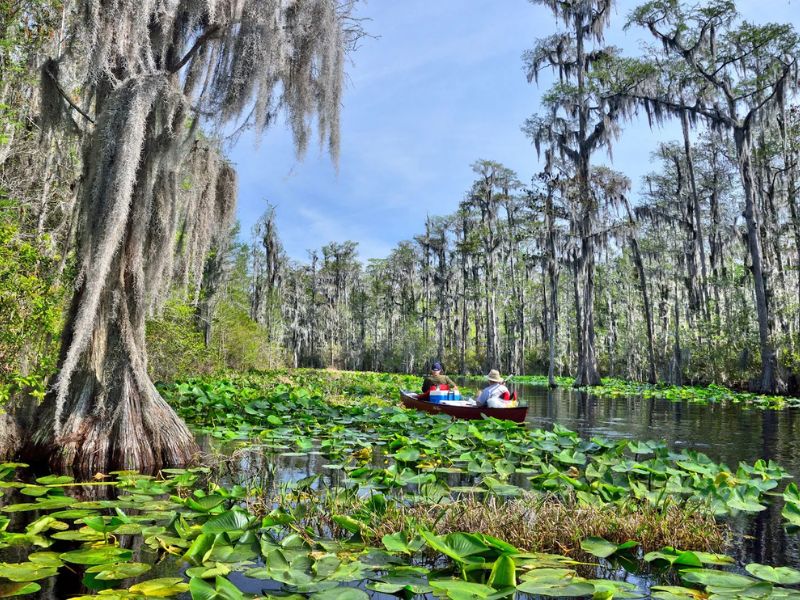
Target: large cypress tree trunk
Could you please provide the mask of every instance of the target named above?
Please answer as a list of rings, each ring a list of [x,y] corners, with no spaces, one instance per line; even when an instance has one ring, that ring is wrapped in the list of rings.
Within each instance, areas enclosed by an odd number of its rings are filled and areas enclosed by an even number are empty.
[[[81,228],[78,234],[79,283],[72,300],[62,340],[57,379],[42,406],[26,450],[27,460],[38,461],[46,455],[53,471],[74,471],[85,475],[117,469],[155,470],[164,466],[186,465],[198,449],[187,427],[161,397],[147,374],[145,341],[146,291],[146,254],[159,245],[156,219],[163,217],[151,208],[160,200],[153,193],[152,177],[158,177],[172,148],[158,149],[154,132],[184,115],[167,110],[156,119],[152,108],[167,86],[161,75],[128,80],[109,96],[85,155],[85,187],[81,200]]]

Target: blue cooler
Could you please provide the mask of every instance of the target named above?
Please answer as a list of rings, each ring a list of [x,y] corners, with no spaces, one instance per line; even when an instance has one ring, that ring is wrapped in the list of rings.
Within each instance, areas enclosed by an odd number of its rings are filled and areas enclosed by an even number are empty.
[[[428,401],[434,404],[437,404],[445,400],[448,400],[448,396],[449,392],[447,389],[440,389],[440,386],[434,386],[430,388],[428,395]],[[441,386],[446,388],[448,386]]]
[[[429,402],[436,404],[446,401],[461,401],[461,395],[459,391],[449,389],[449,387],[445,385],[435,386],[430,388],[428,398]]]

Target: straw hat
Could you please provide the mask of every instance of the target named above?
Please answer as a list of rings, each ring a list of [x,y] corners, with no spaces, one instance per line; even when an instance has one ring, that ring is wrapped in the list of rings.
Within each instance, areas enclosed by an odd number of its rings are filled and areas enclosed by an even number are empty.
[[[487,376],[487,379],[492,382],[498,383],[502,383],[504,381],[497,370],[495,369],[491,369]]]

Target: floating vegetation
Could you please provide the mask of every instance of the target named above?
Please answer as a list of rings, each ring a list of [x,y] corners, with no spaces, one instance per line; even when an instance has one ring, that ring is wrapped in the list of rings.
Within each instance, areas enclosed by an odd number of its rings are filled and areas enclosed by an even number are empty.
[[[266,451],[320,452],[334,468],[342,471],[349,482],[383,493],[414,486],[424,497],[436,499],[468,492],[514,498],[530,490],[573,499],[582,506],[626,505],[634,501],[661,508],[668,505],[700,506],[718,516],[758,512],[765,509],[769,496],[789,474],[773,462],[760,460],[751,465],[740,463],[736,469],[712,461],[705,454],[687,450],[675,452],[660,442],[611,441],[597,436],[587,440],[556,424],[550,432],[492,419],[468,422],[406,410],[395,406],[356,402],[332,405],[325,400],[325,391],[311,382],[306,386],[282,384],[261,386],[252,378],[240,380],[190,380],[161,390],[182,417],[205,433],[222,440],[258,441]]]
[[[239,486],[199,485],[209,472],[207,468],[167,471],[156,477],[117,471],[107,481],[79,484],[65,479],[38,485],[46,489],[31,502],[3,505],[2,512],[26,516],[15,520],[17,531],[9,531],[10,518],[4,516],[0,533],[0,548],[26,549],[26,560],[0,563],[0,598],[41,591],[45,579],[79,576],[87,592],[99,592],[102,598],[166,598],[189,592],[192,598],[237,600],[248,596],[227,577],[236,572],[238,585],[258,589],[270,582],[268,597],[289,593],[309,595],[314,600],[363,600],[369,596],[365,590],[408,597],[430,593],[455,600],[507,597],[519,593],[545,596],[644,597],[646,590],[601,576],[603,563],[626,554],[628,568],[635,564],[639,545],[632,541],[617,544],[595,536],[582,541],[583,551],[602,560],[594,566],[563,555],[526,551],[491,534],[454,531],[443,535],[410,518],[401,531],[382,535],[379,542],[364,541],[364,521],[342,515],[331,516],[339,528],[317,533],[297,517],[305,511],[297,499],[260,517],[243,507],[249,491]],[[725,588],[752,597],[792,597],[799,592],[786,587],[800,583],[800,570],[749,563],[746,576],[728,570],[733,560],[723,555],[665,549],[645,556],[646,561],[662,561],[690,587],[654,586],[651,590],[656,597],[687,598]],[[3,464],[3,488],[21,493],[30,485],[18,477],[21,465]],[[387,507],[379,493],[366,501],[377,516]],[[176,577],[150,576],[155,564],[171,566]],[[309,482],[297,482],[296,489],[309,490]]]
[[[800,517],[800,493],[795,483],[781,486],[788,474],[773,462],[740,463],[735,471],[697,452],[673,452],[662,443],[585,439],[556,424],[551,432],[491,419],[466,423],[393,406],[398,387],[415,385],[409,378],[367,373],[282,372],[220,379],[197,379],[162,387],[163,394],[196,431],[210,435],[227,458],[195,469],[166,469],[153,476],[119,470],[82,483],[67,475],[32,476],[21,463],[0,463],[0,598],[46,592],[63,580],[82,582],[71,598],[117,600],[183,597],[234,600],[255,596],[319,600],[364,600],[373,593],[410,597],[429,594],[454,600],[495,600],[516,595],[683,599],[800,597],[800,571],[784,565],[738,564],[724,553],[731,539],[725,518],[762,511],[774,499],[781,501],[788,528]],[[620,580],[625,572],[636,574],[635,584]]]

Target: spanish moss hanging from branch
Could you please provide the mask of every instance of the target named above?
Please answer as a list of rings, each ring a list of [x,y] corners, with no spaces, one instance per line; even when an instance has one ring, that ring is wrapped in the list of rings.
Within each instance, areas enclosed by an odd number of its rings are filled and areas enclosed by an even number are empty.
[[[67,120],[81,119],[87,135],[77,241],[78,273],[75,292],[63,334],[58,374],[44,404],[28,452],[32,460],[47,455],[53,468],[94,472],[120,468],[150,469],[188,462],[196,450],[191,433],[161,398],[148,376],[144,336],[145,316],[156,311],[174,280],[198,286],[206,254],[218,234],[229,231],[235,200],[235,175],[216,144],[198,135],[199,129],[219,135],[230,128],[264,131],[281,112],[287,116],[299,155],[306,150],[313,126],[336,160],[344,57],[361,33],[349,18],[353,3],[334,0],[248,0],[167,2],[119,0],[99,2],[78,1],[71,16],[70,44],[63,56],[54,57],[44,75],[45,85],[62,87],[61,75],[83,91],[82,101],[47,109],[45,127],[64,127]]]

